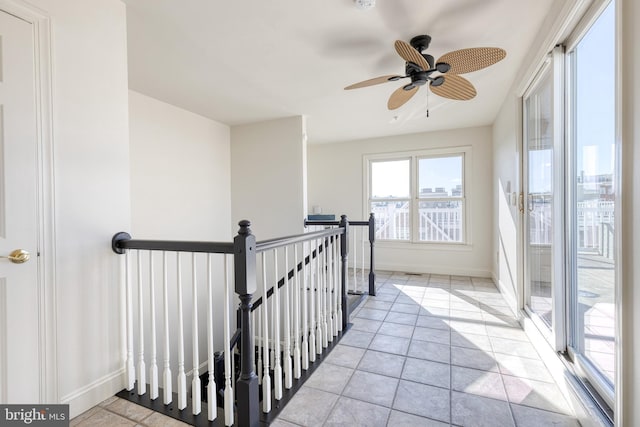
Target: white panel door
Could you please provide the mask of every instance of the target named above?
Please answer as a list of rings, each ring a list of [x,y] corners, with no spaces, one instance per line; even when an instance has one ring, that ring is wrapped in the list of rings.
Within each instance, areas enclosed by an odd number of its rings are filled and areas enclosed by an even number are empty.
[[[35,108],[33,25],[0,10],[0,255],[6,258],[0,258],[0,403],[39,403],[41,387],[39,321],[40,306],[43,302],[39,300],[37,185],[38,179],[37,160],[37,134]],[[5,257],[18,248],[30,252],[31,259],[23,264],[15,263]]]

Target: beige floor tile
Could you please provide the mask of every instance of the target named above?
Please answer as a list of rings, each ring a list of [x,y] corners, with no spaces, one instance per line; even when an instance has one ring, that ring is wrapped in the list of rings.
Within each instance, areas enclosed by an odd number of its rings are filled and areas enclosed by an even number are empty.
[[[104,409],[100,408],[91,415],[91,416],[85,419],[81,422],[77,424],[77,427],[130,427],[135,426],[136,422],[128,419]]]
[[[140,421],[147,417],[153,413],[153,411],[149,409],[123,399],[118,398],[111,403],[105,408],[109,410],[125,417],[132,420]]]

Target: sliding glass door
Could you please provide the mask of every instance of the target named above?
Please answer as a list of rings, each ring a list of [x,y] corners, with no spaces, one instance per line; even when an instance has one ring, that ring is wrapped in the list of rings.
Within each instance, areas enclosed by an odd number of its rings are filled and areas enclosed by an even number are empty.
[[[523,99],[523,179],[524,207],[523,217],[524,303],[525,310],[555,350],[569,355],[577,374],[592,392],[596,392],[610,408],[603,407],[610,415],[614,404],[616,343],[617,338],[615,325],[617,270],[616,212],[619,208],[619,176],[616,139],[615,1],[597,0],[566,42],[566,47],[556,47],[550,54]]]
[[[561,129],[562,123],[562,109],[554,96],[562,85],[561,78],[562,51],[557,48],[549,57],[524,99],[523,110],[524,118],[524,188],[525,210],[524,214],[525,236],[524,264],[525,268],[525,308],[554,347],[563,346],[564,335],[560,334],[560,342],[554,332],[563,326],[564,300],[561,293],[563,265],[557,261],[563,252],[562,227],[562,218],[563,192],[557,189],[561,186],[563,169],[562,152],[564,145]]]
[[[569,170],[567,187],[570,194],[567,211],[570,240],[568,246],[570,265],[569,275],[570,297],[569,343],[572,354],[581,372],[609,403],[613,404],[615,345],[615,286],[616,250],[614,213],[620,203],[616,186],[615,103],[615,72],[609,72],[605,78],[593,66],[594,57],[602,64],[615,64],[615,20],[614,5],[612,1],[568,53],[569,109]]]

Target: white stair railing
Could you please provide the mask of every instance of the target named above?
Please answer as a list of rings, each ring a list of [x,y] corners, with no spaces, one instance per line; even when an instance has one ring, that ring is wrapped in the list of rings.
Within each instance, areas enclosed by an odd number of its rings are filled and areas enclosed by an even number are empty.
[[[312,369],[344,328],[343,311],[346,299],[343,282],[346,276],[347,222],[344,218],[344,226],[283,239],[256,243],[246,221],[241,223],[241,230],[233,243],[149,241],[114,236],[113,250],[124,255],[125,303],[124,313],[126,340],[125,365],[127,390],[136,392],[138,402],[157,408],[155,401],[161,398],[167,414],[174,403],[181,418],[187,413],[199,419],[216,420],[222,410],[225,425],[247,425],[256,420],[254,412],[272,413],[272,399],[281,400],[285,391],[294,387],[294,380],[304,379],[304,372]],[[262,406],[257,401],[257,387],[262,387]],[[162,364],[162,373],[159,379],[159,360]],[[240,361],[237,372],[235,366],[238,355]],[[242,345],[233,350],[238,341]]]

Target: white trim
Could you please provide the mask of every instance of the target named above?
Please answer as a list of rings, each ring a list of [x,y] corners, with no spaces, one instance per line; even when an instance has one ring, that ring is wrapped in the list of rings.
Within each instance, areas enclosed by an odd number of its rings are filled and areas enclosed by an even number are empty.
[[[616,262],[614,274],[615,280],[614,296],[615,300],[615,308],[614,333],[616,338],[615,354],[614,393],[615,399],[614,406],[615,424],[619,426],[625,425],[625,416],[623,394],[626,380],[623,374],[632,364],[624,362],[629,360],[624,355],[625,350],[630,349],[629,353],[633,353],[633,340],[630,334],[625,336],[626,329],[633,331],[633,325],[624,323],[627,307],[623,293],[622,283],[626,282],[625,267],[625,262],[627,258],[623,256],[623,230],[625,229],[623,221],[623,205],[622,198],[626,191],[627,186],[623,177],[623,173],[632,176],[632,171],[623,168],[623,158],[622,143],[625,132],[623,115],[625,102],[623,88],[623,65],[624,40],[623,1],[616,0],[615,7],[615,87],[615,165],[614,184],[618,201],[614,207],[614,220],[616,225],[614,238],[616,242],[614,249],[614,255]],[[632,395],[625,401],[630,402],[633,397],[633,393],[628,393]]]
[[[376,262],[376,271],[399,271],[407,273],[435,274],[461,276],[465,276],[487,278],[492,278],[492,273],[490,269],[474,268],[470,268],[462,266],[458,267],[444,266],[440,264],[429,264],[423,263],[418,266],[414,264],[384,263]]]
[[[3,318],[0,324],[0,357],[3,359],[0,359],[0,402],[6,402],[7,400],[7,364],[5,356],[8,348],[7,341],[7,336],[6,323]],[[6,295],[6,278],[0,278],[0,309],[2,313],[6,313],[7,296]]]
[[[492,277],[493,281],[501,295],[505,300],[511,310],[518,319],[519,321],[519,315],[520,311],[518,308],[518,304],[517,295],[515,289],[510,292],[510,286],[505,285],[503,281],[499,280],[493,274]]]
[[[64,396],[60,399],[60,403],[70,405],[70,419],[78,415],[95,406],[96,402],[100,402],[114,395],[125,388],[125,369],[123,367],[94,381],[93,382],[74,391]]]
[[[54,167],[53,142],[52,48],[51,21],[47,13],[21,0],[0,0],[1,9],[33,25],[34,47],[35,104],[36,114],[38,162],[38,218],[39,224],[38,247],[38,263],[39,279],[38,288],[40,364],[40,401],[44,403],[53,403],[58,401],[58,390],[57,351],[56,347],[57,339],[57,307],[55,285],[55,268]]]
[[[525,92],[532,82],[536,75],[537,71],[544,62],[546,57],[556,44],[564,40],[577,23],[589,6],[593,0],[568,0],[564,2],[555,1],[548,15],[557,17],[551,22],[546,23],[541,28],[535,40],[543,40],[537,46],[533,46],[533,50],[537,48],[535,55],[531,56],[532,60],[523,67],[515,81],[519,83],[515,88],[515,93],[517,97],[523,97]]]
[[[611,0],[591,0],[593,4],[591,4],[568,34],[564,43],[566,47],[566,53],[574,50],[590,29],[607,7],[611,2]]]

